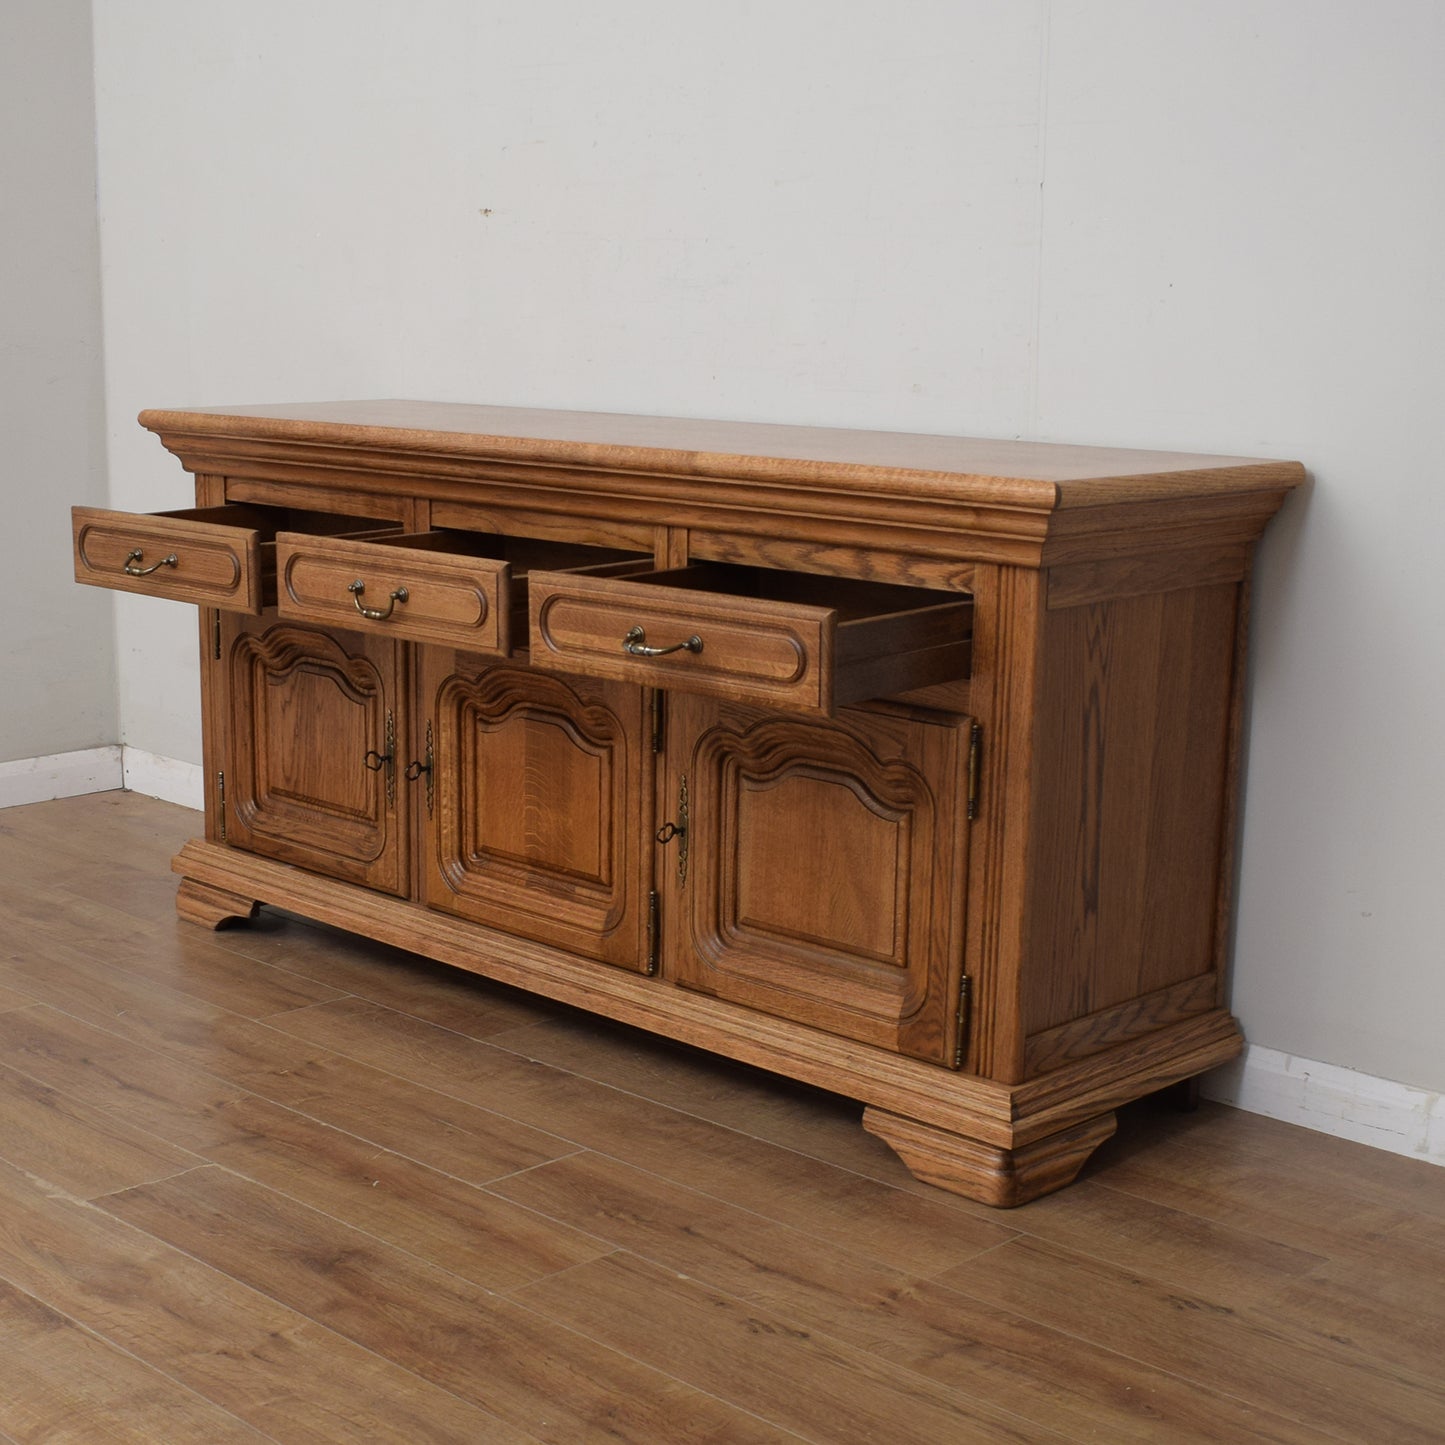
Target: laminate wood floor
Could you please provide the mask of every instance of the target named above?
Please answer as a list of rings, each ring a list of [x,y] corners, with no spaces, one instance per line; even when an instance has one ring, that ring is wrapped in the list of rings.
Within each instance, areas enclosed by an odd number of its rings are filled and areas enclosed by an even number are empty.
[[[1129,1111],[1076,1187],[1013,1212],[996,1212],[918,1184],[859,1123],[860,1107],[276,912],[214,934],[175,920],[169,856],[200,827],[196,814],[132,794],[112,793],[0,811],[0,1442],[317,1442],[852,1442],[1263,1441],[1441,1442],[1445,1437],[1445,1171],[1216,1106],[1186,1116],[1147,1102]]]

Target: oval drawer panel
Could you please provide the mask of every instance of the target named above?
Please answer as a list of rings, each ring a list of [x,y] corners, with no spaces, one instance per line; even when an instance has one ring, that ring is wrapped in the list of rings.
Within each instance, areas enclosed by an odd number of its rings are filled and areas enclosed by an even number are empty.
[[[285,616],[505,657],[526,645],[528,571],[538,565],[608,573],[650,567],[652,559],[613,549],[492,533],[440,529],[415,534],[393,533],[347,538],[284,533],[278,536],[278,611]]]
[[[401,638],[496,653],[511,649],[508,562],[444,548],[466,534],[429,533],[363,540],[284,533],[278,536],[278,613],[285,616],[365,631],[390,632]]]
[[[968,676],[972,606],[968,597],[913,588],[723,564],[697,565],[618,578],[533,572],[530,589],[532,664],[809,713],[831,714],[838,705]]]
[[[217,507],[148,515],[81,507],[72,508],[75,580],[97,586],[255,614],[262,609],[262,575],[259,532],[246,508]]]

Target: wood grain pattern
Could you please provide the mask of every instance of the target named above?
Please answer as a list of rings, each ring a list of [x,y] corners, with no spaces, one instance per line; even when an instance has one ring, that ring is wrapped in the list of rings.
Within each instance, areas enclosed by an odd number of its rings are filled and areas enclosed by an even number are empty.
[[[185,998],[130,975],[113,976],[70,963],[47,960],[36,972],[45,978],[41,992],[49,1004],[164,1059],[246,1091],[468,1181],[481,1182],[571,1151],[567,1141],[458,1100],[450,1092],[422,1087],[408,1079],[389,1079],[377,1070],[321,1048],[306,1046],[293,1036]],[[176,1092],[189,1086],[168,1078],[154,1058],[146,1065],[143,1053],[124,1062],[125,1089],[135,1089],[137,1105],[174,1119]],[[22,1031],[34,1026],[33,1016],[26,1011],[0,1019]],[[224,1139],[230,1128],[218,1121]]]
[[[1115,1118],[1111,1112],[1008,1150],[984,1144],[962,1135],[871,1107],[864,1109],[863,1126],[889,1144],[917,1178],[1000,1208],[1011,1208],[1031,1201],[1071,1183],[1094,1150],[1115,1131]]]
[[[1072,607],[1119,598],[1243,581],[1249,566],[1249,547],[1241,542],[1226,546],[1193,551],[1181,549],[1075,564],[1050,567],[1048,577],[1048,605],[1050,609]]]
[[[431,507],[432,526],[468,532],[550,540],[577,546],[630,550],[641,554],[654,553],[658,565],[672,565],[655,545],[654,526],[649,521],[619,517],[590,517],[574,511],[560,515],[556,510],[532,510],[498,501],[439,501]]]
[[[222,605],[241,612],[259,613],[262,603],[263,573],[259,532],[243,508],[219,508],[191,513],[179,512],[143,517],[128,513],[78,507],[73,509],[75,580],[92,585],[206,605]],[[126,569],[135,568],[145,575],[134,575]]]
[[[212,1403],[13,1286],[0,1279],[0,1380],[0,1429],[9,1432],[0,1439],[28,1442],[42,1440],[60,1445],[153,1444],[161,1439],[179,1445],[259,1445],[268,1438]]]
[[[254,621],[226,612],[221,625],[221,650],[228,702],[225,761],[228,841],[270,856],[396,893],[406,891],[409,836],[397,804],[398,780],[411,753],[402,663],[396,642],[354,632],[334,633],[264,617]]]
[[[725,566],[693,566],[619,579],[540,572],[533,576],[531,643],[534,664],[650,686],[660,686],[796,711],[831,713],[837,705],[965,677],[969,664],[970,602],[944,594],[855,582],[822,584],[805,574]],[[622,644],[640,626],[639,645],[677,649],[664,656],[633,657]]]
[[[1184,474],[1183,486],[1207,493],[1212,487],[1276,489],[1297,482],[1304,474],[1296,463],[1052,444],[577,412],[531,410],[415,401],[367,401],[141,413],[140,425],[170,438],[257,439],[339,446],[384,445],[399,452],[573,462],[598,468],[623,469],[646,466],[675,475],[763,475],[780,481],[837,480],[877,484],[872,473],[921,473],[920,486],[937,477],[959,477],[1013,504],[1057,505],[1061,491],[1078,506],[1117,498],[1170,490],[1167,474]]]
[[[14,988],[0,987],[0,1013],[17,1010],[33,1005],[36,1001],[33,996]]]
[[[647,718],[642,691],[612,683],[486,664],[483,659],[434,648],[422,656],[420,683],[434,735],[434,770],[453,784],[441,790],[427,820],[422,897],[430,907],[627,969],[645,970],[651,858],[652,773],[645,759]]]
[[[1243,1046],[1237,1027],[1223,1011],[1206,1014],[1055,1071],[1036,1083],[1010,1087],[969,1074],[957,1074],[680,990],[667,990],[619,969],[598,970],[593,964],[488,929],[480,952],[478,931],[402,901],[287,868],[269,860],[193,841],[178,854],[173,866],[183,874],[222,883],[321,920],[353,928],[362,917],[369,936],[401,946],[423,942],[428,955],[509,983],[811,1082],[910,1117],[1005,1147],[1026,1143],[1229,1060]]]
[[[972,563],[888,552],[865,546],[828,545],[821,542],[779,537],[775,534],[751,535],[748,530],[727,531],[695,529],[689,535],[687,555],[670,565],[682,565],[688,558],[747,566],[761,565],[784,570],[962,592],[971,592],[974,570]]]
[[[1315,1438],[1171,1374],[1126,1363],[1100,1343],[1077,1339],[929,1281],[919,1280],[762,1217],[589,1152],[493,1185],[493,1190],[613,1243],[617,1248],[806,1331],[834,1339],[1074,1439],[1093,1429],[1113,1440],[1217,1442],[1222,1439],[1302,1440]]]
[[[376,1441],[819,1440],[854,1445],[907,1438],[1207,1442],[1435,1441],[1445,1417],[1438,1364],[1445,1311],[1445,1170],[1210,1104],[1187,1116],[1130,1104],[1076,1187],[1002,1214],[915,1181],[886,1147],[857,1128],[857,1104],[541,1000],[265,909],[253,925],[212,935],[179,928],[141,885],[196,825],[196,814],[119,793],[0,812],[0,988],[33,1002],[0,1011],[0,1146],[16,1140],[32,1173],[50,1148],[64,1156],[68,1189],[0,1163],[0,1437],[92,1441]],[[1085,1058],[1019,1087],[1019,1096],[1056,1107],[1089,1091],[1100,1063]],[[1210,1047],[1210,1026],[1184,1021],[1174,1052]],[[109,860],[102,904],[85,896],[98,847]],[[210,1163],[146,1182],[173,1153]],[[74,1188],[135,1184],[79,1203]]]
[[[213,929],[228,921],[249,919],[256,912],[257,901],[226,890],[185,878],[177,889],[175,904],[180,919]]]
[[[1024,1078],[1024,1038],[1018,1000],[1025,972],[1024,931],[1029,899],[1026,860],[1031,828],[1031,782],[1038,674],[1038,638],[1044,607],[1044,582],[1033,571],[989,566],[977,568],[970,706],[980,723],[982,747],[980,794],[969,848],[976,864],[968,876],[966,957],[972,986],[966,1057],[970,1068],[982,1075],[1014,1083]]]
[[[951,882],[965,873],[967,838],[962,806],[969,720],[946,724],[847,712],[831,723],[787,719],[738,706],[675,695],[669,722],[668,797],[689,796],[689,879],[682,880],[669,855],[663,869],[666,976],[694,989],[941,1064],[954,1059],[964,901]],[[814,882],[801,882],[803,859]]]
[[[0,1142],[0,1158],[31,1176],[76,1197],[91,1197],[136,1183],[163,1178],[193,1167],[198,1160],[187,1152],[146,1136],[141,1130],[95,1113],[91,1108],[11,1068],[0,1065],[0,1115],[6,1122]]]
[[[279,551],[283,607],[329,630],[225,618],[204,662],[206,766],[214,788],[206,840],[181,857],[183,916],[215,924],[255,897],[476,971],[847,1093],[884,1117],[929,1177],[994,1197],[1064,1180],[1118,1104],[1226,1058],[1240,1043],[1224,1008],[1231,846],[1240,746],[1242,595],[1255,541],[1303,470],[1292,462],[769,426],[384,402],[146,413],[142,419],[197,477],[197,499],[254,518],[262,572]],[[841,718],[833,743],[795,741],[790,761],[708,753],[663,693],[696,695],[785,715]],[[701,813],[689,836],[674,802],[690,772]],[[388,614],[357,623],[354,585]],[[511,671],[481,669],[466,650],[508,656]],[[879,751],[873,742],[900,729],[921,746]],[[899,1054],[957,1074],[927,1078]]]
[[[748,1409],[808,1438],[828,1440],[887,1440],[925,1445],[947,1439],[983,1442],[1062,1442],[1066,1437],[1007,1413],[982,1400],[962,1398],[922,1377],[893,1370],[862,1351],[789,1325],[785,1320],[684,1279],[669,1284],[667,1313],[659,1320],[649,1318],[646,1301],[656,1298],[664,1271],[633,1258],[619,1254],[519,1292],[517,1297],[546,1315],[713,1394],[725,1387]]]
[[[110,1212],[307,1315],[324,1314],[333,1327],[357,1344],[546,1441],[565,1442],[609,1438],[650,1445],[659,1440],[702,1443],[727,1430],[737,1439],[776,1440],[778,1432],[750,1422],[745,1415],[655,1369],[539,1317],[322,1214],[212,1168],[198,1170],[165,1186],[130,1190],[106,1201]]]
[[[1438,1439],[1445,1412],[1445,1391],[1437,1380],[1414,1376],[1389,1357],[1359,1358],[1342,1345],[1281,1326],[1224,1297],[1193,1291],[1134,1269],[1124,1269],[1031,1239],[1016,1241],[943,1277],[945,1283],[984,1302],[996,1302],[1044,1323],[1089,1338],[1101,1338],[1137,1359],[1196,1378],[1229,1381],[1229,1392],[1242,1402],[1283,1415],[1332,1438],[1372,1445],[1383,1439],[1424,1444]],[[1059,1278],[1067,1276],[1071,1288],[1059,1290]]]
[[[279,972],[289,978],[351,994],[391,1008],[403,1007],[409,1013],[457,1032],[481,1038],[553,1018],[555,1007],[532,995],[486,984],[474,975],[462,973],[414,954],[267,909],[247,929],[224,932],[216,941],[221,950],[256,962],[249,974]]]
[[[383,1149],[350,1133],[318,1123],[284,1107],[259,1099],[229,1101],[223,1113],[233,1137],[205,1148],[205,1156],[234,1174],[335,1218],[489,1290],[505,1290],[601,1256],[606,1246],[566,1227],[543,1226],[536,1217],[442,1171]]]
[[[1210,972],[1035,1034],[1027,1041],[1026,1064],[1029,1075],[1044,1073],[1072,1060],[1084,1058],[1119,1042],[1148,1034],[1156,1029],[1216,1007],[1219,984],[1217,975]]]
[[[0,1277],[71,1318],[82,1319],[103,1338],[274,1439],[308,1445],[333,1445],[338,1438],[453,1441],[460,1445],[495,1439],[514,1445],[532,1438],[526,1432],[509,1433],[500,1419],[360,1347],[300,1313],[95,1208],[83,1208],[40,1192],[11,1170],[0,1165],[0,1200],[7,1228],[0,1235]]]
[[[448,534],[408,535],[405,543],[310,537],[284,532],[277,539],[278,611],[281,616],[413,640],[505,653],[513,644],[509,603],[510,579],[507,562],[485,554],[485,538],[469,549],[442,550],[434,539],[448,540]],[[362,608],[385,615],[368,619]]]
[[[1052,680],[1042,697],[1035,751],[1037,780],[1030,866],[1047,905],[1033,910],[1027,944],[1033,957],[1050,961],[1031,970],[1022,994],[1026,1034],[1038,1034],[1216,970],[1215,927],[1222,823],[1228,789],[1227,762],[1238,587],[1225,585],[1047,612],[1043,640]]]
[[[538,1068],[514,1053],[455,1036],[400,1015],[353,1001],[304,1010],[276,1023],[303,1038],[367,1062],[377,1070],[424,1082],[479,1104],[505,1096],[509,1116],[598,1152],[626,1157],[645,1168],[796,1227],[809,1229],[864,1257],[918,1272],[933,1272],[1011,1237],[1012,1231],[983,1210],[960,1214],[960,1203],[931,1190],[913,1197],[846,1170],[822,1166],[790,1148],[765,1144],[745,1133],[714,1125],[662,1103],[645,1108],[635,1095],[604,1087],[563,1070]]]

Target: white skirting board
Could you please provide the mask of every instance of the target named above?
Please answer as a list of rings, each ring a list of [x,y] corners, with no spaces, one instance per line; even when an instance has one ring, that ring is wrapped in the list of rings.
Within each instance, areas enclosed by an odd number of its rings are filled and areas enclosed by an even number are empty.
[[[1240,1059],[1203,1077],[1202,1090],[1204,1096],[1255,1113],[1439,1165],[1445,1165],[1445,1095],[1361,1073],[1350,1069],[1298,1057],[1257,1045],[1247,1045]]]
[[[127,745],[123,750],[124,788],[199,811],[204,808],[204,782],[202,766],[159,756]]]
[[[1202,1084],[1205,1096],[1245,1110],[1439,1165],[1445,1165],[1445,1095],[1250,1044],[1238,1061],[1208,1075]],[[197,810],[203,808],[203,774],[200,766],[166,758],[132,747],[110,746],[59,755],[0,763],[0,808],[122,787]]]
[[[200,766],[158,756],[132,747],[108,746],[0,763],[0,808],[125,788],[200,811],[203,806],[203,780]]]
[[[117,789],[123,786],[122,748],[116,744],[89,749],[0,763],[0,808]]]

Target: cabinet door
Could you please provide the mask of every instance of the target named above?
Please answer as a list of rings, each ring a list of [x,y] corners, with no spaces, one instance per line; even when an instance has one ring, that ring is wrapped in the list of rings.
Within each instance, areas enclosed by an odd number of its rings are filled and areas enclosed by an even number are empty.
[[[433,807],[423,872],[424,898],[428,905],[476,922],[628,969],[649,969],[648,910],[652,760],[645,723],[649,699],[643,690],[629,685],[538,673],[524,667],[492,663],[483,657],[428,647],[422,653],[422,686],[433,743]]]
[[[254,618],[225,612],[221,616],[221,666],[223,679],[225,838],[231,844],[339,878],[398,894],[407,891],[405,828],[398,810],[399,765],[405,761],[405,708],[400,686],[399,645],[390,641],[276,621],[273,613]]]
[[[683,833],[664,845],[665,973],[683,985],[869,1043],[939,1062],[953,1063],[961,981],[969,722],[844,710],[833,722],[794,720],[744,707],[673,694],[669,696],[667,789],[659,808]]]

